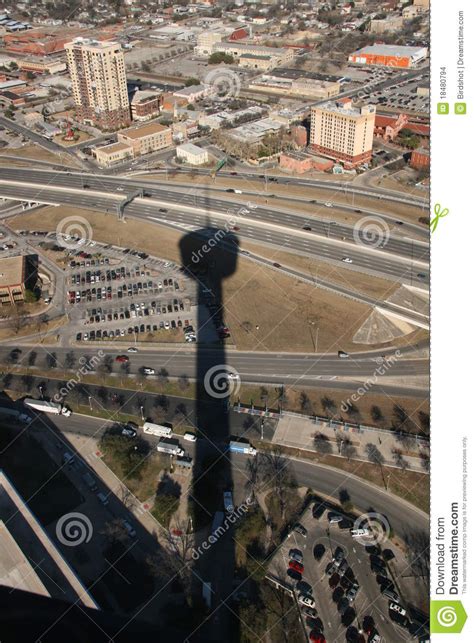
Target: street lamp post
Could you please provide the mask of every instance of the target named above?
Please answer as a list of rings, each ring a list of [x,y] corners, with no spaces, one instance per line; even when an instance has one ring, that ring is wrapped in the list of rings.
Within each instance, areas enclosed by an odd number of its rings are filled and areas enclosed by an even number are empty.
[[[90,410],[92,410],[92,398],[89,394],[88,398],[89,402]]]
[[[141,418],[143,422],[145,420],[144,415],[144,407],[142,406],[140,406]]]

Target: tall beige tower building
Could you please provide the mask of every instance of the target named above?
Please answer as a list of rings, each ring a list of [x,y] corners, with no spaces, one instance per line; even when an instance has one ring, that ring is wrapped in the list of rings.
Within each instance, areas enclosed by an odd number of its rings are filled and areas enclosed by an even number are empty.
[[[123,53],[120,43],[105,41],[103,42],[81,38],[76,38],[72,42],[65,44],[69,72],[72,81],[73,93],[76,109],[77,119],[82,122],[93,125],[105,130],[113,130],[130,125],[131,119]]]
[[[354,167],[371,160],[376,108],[372,105],[367,105],[360,108],[353,107],[350,99],[343,99],[339,101],[331,101],[311,108],[311,118],[310,144],[313,149],[324,156],[343,162],[346,167]]]

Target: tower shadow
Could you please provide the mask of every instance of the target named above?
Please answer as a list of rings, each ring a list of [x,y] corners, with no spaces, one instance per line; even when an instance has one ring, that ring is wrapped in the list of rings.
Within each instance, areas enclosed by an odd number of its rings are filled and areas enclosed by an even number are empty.
[[[203,622],[191,640],[196,641],[221,641],[230,640],[230,632],[237,627],[229,609],[222,603],[231,596],[235,564],[235,557],[232,527],[220,530],[218,537],[209,538],[224,517],[223,492],[232,489],[232,477],[231,464],[226,451],[230,436],[229,407],[229,384],[225,342],[216,330],[225,325],[223,298],[223,282],[236,271],[239,239],[225,228],[214,227],[209,221],[206,226],[183,237],[180,242],[181,262],[188,276],[195,280],[197,287],[197,326],[196,377],[197,385],[195,407],[196,425],[199,432],[199,438],[196,443],[192,490],[189,499],[194,531],[196,535],[195,550],[206,541],[209,548],[195,557],[193,572],[197,592],[203,591],[209,612],[203,614]]]

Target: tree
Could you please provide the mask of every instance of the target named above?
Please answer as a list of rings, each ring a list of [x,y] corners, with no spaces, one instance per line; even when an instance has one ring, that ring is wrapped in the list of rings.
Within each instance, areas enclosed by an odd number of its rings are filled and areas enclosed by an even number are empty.
[[[66,369],[71,369],[74,367],[76,359],[75,355],[73,351],[68,351],[65,356],[65,358],[64,365]]]
[[[343,456],[349,460],[353,459],[357,453],[357,450],[353,444],[351,439],[346,436],[344,436],[341,441],[339,447],[339,453]]]
[[[246,464],[246,477],[245,488],[246,492],[252,503],[256,500],[256,494],[258,490],[261,480],[260,470],[261,462],[261,454],[257,453],[257,455],[253,458],[247,459]]]
[[[329,416],[333,416],[337,409],[335,401],[327,396],[324,396],[321,400],[321,404],[323,408],[325,413]]]
[[[308,395],[303,391],[302,391],[300,395],[300,407],[303,412],[308,414],[312,414],[313,410],[312,404],[310,399]]]
[[[166,528],[168,528],[173,514],[178,510],[181,493],[181,486],[173,480],[165,473],[158,486],[152,511],[153,514],[160,524]]]
[[[375,405],[374,404],[371,408],[371,412],[370,410],[372,420],[377,423],[381,421],[383,418],[383,414],[379,406]]]
[[[26,325],[27,319],[27,315],[24,306],[22,304],[18,304],[11,306],[8,314],[8,324],[14,334],[18,334],[21,329]]]
[[[208,59],[208,64],[215,65],[222,63],[231,65],[235,62],[233,56],[224,52],[214,52]]]
[[[165,368],[160,368],[157,374],[157,380],[159,385],[163,386],[168,383],[169,379],[168,380],[169,373],[167,369]]]
[[[366,445],[365,450],[369,461],[380,466],[382,466],[385,462],[385,458],[376,445],[370,443]]]
[[[179,388],[183,391],[189,388],[190,385],[188,376],[185,374],[183,374],[179,376],[178,380],[178,384]]]
[[[185,81],[185,86],[188,87],[193,86],[200,85],[201,80],[200,82],[199,78],[191,77]]]
[[[100,531],[101,534],[105,536],[105,538],[109,544],[113,544],[118,542],[123,544],[127,543],[129,538],[128,533],[121,519],[119,517],[114,519],[106,522],[104,526]]]
[[[286,522],[287,514],[289,508],[288,503],[289,497],[287,491],[296,487],[296,481],[292,470],[290,461],[282,455],[278,449],[274,451],[262,454],[262,475],[264,483],[274,491],[278,503],[279,513],[282,519],[282,522]]]
[[[29,352],[27,360],[28,366],[30,366],[30,367],[35,365],[37,357],[37,352],[32,350],[32,351]]]
[[[51,369],[52,369],[57,367],[57,356],[55,352],[49,353],[48,351],[46,354],[46,359],[47,367]]]
[[[36,292],[32,290],[28,289],[25,289],[24,294],[24,299],[25,303],[34,303],[38,301],[38,296]]]
[[[409,464],[407,460],[404,458],[403,453],[400,449],[394,448],[393,447],[392,452],[393,457],[395,464],[404,470],[408,469],[409,468]]]
[[[319,432],[314,435],[314,446],[317,452],[323,455],[331,454],[333,452],[333,448],[331,443],[329,439],[325,434]]]

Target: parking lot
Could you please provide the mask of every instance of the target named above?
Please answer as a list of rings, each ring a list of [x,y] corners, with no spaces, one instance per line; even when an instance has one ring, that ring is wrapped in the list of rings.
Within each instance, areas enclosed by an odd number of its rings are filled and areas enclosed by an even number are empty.
[[[352,535],[355,521],[322,504],[315,504],[306,511],[280,548],[269,566],[269,572],[279,579],[295,592],[308,633],[313,641],[390,641],[403,641],[414,640],[411,631],[418,628],[411,623],[403,598],[403,574],[407,575],[408,565],[399,552],[391,543],[386,533],[383,543],[373,534],[370,520],[361,524],[368,533],[363,536]]]
[[[418,95],[418,88],[420,85],[420,79],[413,81],[404,81],[379,91],[365,94],[364,98],[377,105],[381,108],[389,108],[406,112],[425,113],[429,113],[429,95],[423,96]]]
[[[230,338],[230,331],[224,324],[222,309],[216,302],[212,290],[205,284],[207,276],[199,275],[200,293],[195,280],[174,264],[138,251],[90,241],[86,244],[66,251],[63,289],[71,336],[77,341],[114,340],[130,336],[135,342],[146,337],[147,341],[178,341],[194,343],[198,340],[196,333],[197,319],[201,323],[199,342],[210,343]],[[44,248],[59,250],[56,233],[43,231],[21,231],[20,235]],[[74,247],[77,240],[65,237],[65,243]]]

